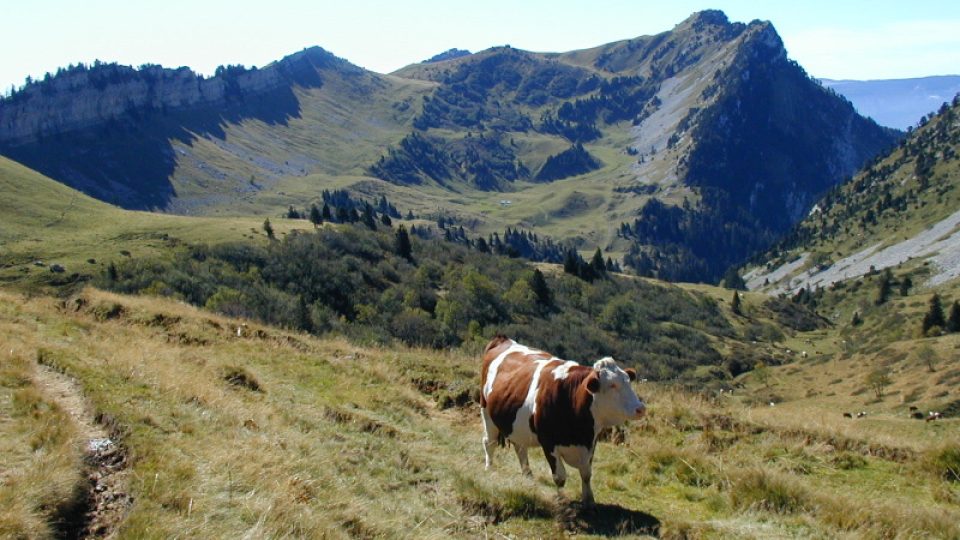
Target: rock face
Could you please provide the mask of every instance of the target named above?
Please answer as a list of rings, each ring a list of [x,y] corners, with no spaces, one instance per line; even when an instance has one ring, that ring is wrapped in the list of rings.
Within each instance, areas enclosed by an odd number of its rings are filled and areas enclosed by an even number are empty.
[[[287,57],[262,69],[235,67],[221,68],[213,78],[203,78],[187,68],[169,69],[158,66],[145,66],[140,69],[114,64],[100,64],[67,70],[48,80],[30,85],[10,98],[0,102],[0,145],[17,146],[35,142],[41,137],[58,135],[110,122],[126,115],[154,111],[174,112],[202,108],[225,108],[230,102],[240,100],[247,96],[261,95],[297,84],[304,86],[319,86],[322,82],[316,70],[329,66],[346,64],[316,46]]]
[[[58,75],[30,85],[0,102],[0,152],[49,176],[103,200],[131,208],[164,209],[175,194],[169,179],[177,163],[172,141],[191,142],[196,136],[205,134],[222,135],[223,124],[254,118],[279,125],[300,115],[299,102],[293,91],[295,87],[316,88],[322,86],[325,69],[359,74],[363,71],[317,47],[291,55],[262,69],[222,66],[214,77],[204,78],[186,68],[170,69],[149,65],[139,69],[113,64],[99,64],[62,70]]]

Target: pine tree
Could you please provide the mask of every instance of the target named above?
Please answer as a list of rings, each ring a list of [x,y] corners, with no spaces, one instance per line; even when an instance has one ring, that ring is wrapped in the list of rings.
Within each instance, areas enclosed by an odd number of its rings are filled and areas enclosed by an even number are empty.
[[[395,238],[395,253],[411,262],[413,261],[412,254],[412,247],[410,239],[406,229],[403,225],[400,225],[397,230]]]
[[[364,206],[363,212],[361,220],[368,228],[372,230],[376,230],[376,222],[373,208],[368,202]]]
[[[387,227],[392,227],[392,220],[388,213],[383,213],[382,212],[380,222],[381,220],[381,224]]]
[[[884,272],[881,278],[877,296],[874,303],[879,306],[886,302],[892,290],[892,283],[893,279],[891,270],[888,267]]]
[[[531,287],[537,298],[537,302],[541,307],[546,308],[550,307],[552,304],[552,297],[551,292],[546,282],[543,274],[539,269],[535,269],[530,283]]]
[[[329,205],[325,202],[322,209],[321,216],[323,221],[332,221],[332,216],[331,211]]]
[[[726,288],[737,290],[746,290],[746,285],[742,277],[738,273],[736,267],[731,266],[725,273],[722,280],[722,286]]]
[[[596,250],[590,263],[591,269],[595,275],[599,277],[604,275],[606,273],[607,269],[600,247],[599,246]]]
[[[738,291],[734,290],[733,297],[731,301],[731,310],[734,314],[738,315],[742,315],[741,302],[740,296]]]
[[[269,218],[266,218],[263,224],[263,228],[268,238],[272,240],[275,239],[274,230],[270,222]]]
[[[951,307],[949,316],[946,323],[946,328],[947,332],[956,332],[960,331],[960,301],[955,301]]]
[[[924,317],[922,324],[922,331],[925,336],[932,328],[936,327],[943,329],[945,325],[945,319],[939,295],[935,293],[930,300],[928,311]]]
[[[563,267],[565,273],[573,275],[578,275],[580,257],[572,247],[567,252],[564,259]]]
[[[908,276],[906,276],[900,281],[899,292],[901,296],[907,296],[913,284],[911,278]]]
[[[321,212],[315,204],[311,206],[309,214],[309,221],[313,224],[315,228],[323,223],[323,218]]]

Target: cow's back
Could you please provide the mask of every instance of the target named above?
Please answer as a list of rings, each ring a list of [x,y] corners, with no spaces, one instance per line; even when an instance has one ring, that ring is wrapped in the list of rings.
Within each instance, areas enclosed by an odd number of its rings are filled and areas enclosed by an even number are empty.
[[[538,365],[538,361],[553,358],[550,354],[524,346],[502,336],[498,336],[486,346],[481,369],[481,407],[486,410],[503,437],[507,437],[512,431],[518,413],[527,399]]]

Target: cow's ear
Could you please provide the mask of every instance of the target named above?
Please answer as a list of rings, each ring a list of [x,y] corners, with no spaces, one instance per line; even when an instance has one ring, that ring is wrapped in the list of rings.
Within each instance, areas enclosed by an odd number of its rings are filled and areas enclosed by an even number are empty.
[[[637,380],[637,376],[636,371],[632,368],[626,368],[625,371],[626,372],[628,376],[630,381],[635,381]]]
[[[585,381],[585,385],[587,389],[590,393],[596,393],[600,388],[600,382],[599,375],[594,371],[587,377]]]

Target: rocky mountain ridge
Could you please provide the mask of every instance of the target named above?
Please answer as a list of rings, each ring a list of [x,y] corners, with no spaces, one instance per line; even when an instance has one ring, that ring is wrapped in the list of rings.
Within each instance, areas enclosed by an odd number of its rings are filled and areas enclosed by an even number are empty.
[[[316,70],[333,67],[358,69],[316,46],[288,56],[261,69],[238,66],[221,66],[213,77],[206,78],[185,67],[170,69],[155,65],[144,66],[139,69],[115,64],[98,64],[67,69],[48,79],[29,85],[0,102],[0,145],[15,146],[35,142],[44,136],[53,136],[110,122],[127,115],[151,111],[178,112],[202,107],[223,108],[246,97],[259,95],[296,85],[311,87],[323,84]]]
[[[727,268],[770,244],[802,216],[820,193],[851,175],[861,164],[896,141],[898,134],[859,117],[848,102],[821,87],[789,58],[776,31],[769,22],[733,23],[719,10],[696,13],[670,31],[569,53],[533,53],[503,46],[472,54],[458,51],[384,75],[363,71],[319,49],[308,50],[261,69],[226,68],[216,78],[201,80],[187,70],[93,68],[89,73],[52,77],[0,103],[0,153],[97,197],[129,207],[196,213],[262,202],[279,210],[301,202],[280,191],[302,192],[314,182],[330,182],[371,195],[385,194],[420,211],[444,214],[484,235],[508,225],[541,232],[589,250],[599,246],[637,273],[674,280],[715,280]],[[489,206],[489,192],[513,192],[498,206]]]

